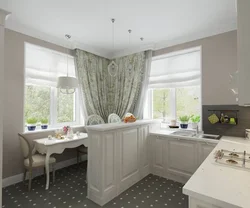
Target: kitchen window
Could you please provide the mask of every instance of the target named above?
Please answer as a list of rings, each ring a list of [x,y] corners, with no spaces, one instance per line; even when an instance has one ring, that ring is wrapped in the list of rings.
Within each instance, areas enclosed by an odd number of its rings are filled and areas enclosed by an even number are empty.
[[[146,105],[144,111],[144,118],[159,119],[165,120],[176,119],[184,115],[201,115],[201,50],[199,46],[198,48],[194,48],[167,54],[163,56],[154,57],[152,61],[149,82],[149,86]]]
[[[39,129],[39,125],[43,119],[48,119],[49,128],[54,128],[61,127],[65,125],[75,125],[79,124],[80,117],[79,100],[79,95],[78,90],[73,94],[62,94],[56,87],[57,77],[67,75],[67,55],[65,54],[54,51],[34,45],[26,43],[25,46],[25,92],[24,115],[24,123],[26,124],[27,118],[35,118],[38,124],[36,129]],[[68,55],[68,64],[69,76],[75,77],[75,70],[74,57]]]

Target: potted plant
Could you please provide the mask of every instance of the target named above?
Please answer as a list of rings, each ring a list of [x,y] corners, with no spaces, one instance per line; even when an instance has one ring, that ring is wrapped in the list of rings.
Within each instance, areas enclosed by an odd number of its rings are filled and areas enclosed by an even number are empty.
[[[193,116],[195,115],[191,116],[192,128],[195,129],[197,128],[198,124],[200,121],[200,116],[199,115]]]
[[[41,124],[41,128],[43,129],[47,129],[48,127],[48,119],[47,118],[43,118],[40,120]]]
[[[179,117],[180,123],[180,127],[183,129],[187,129],[188,127],[188,122],[190,118],[190,116],[184,115],[186,116],[181,116]]]
[[[34,131],[36,129],[37,119],[33,117],[30,117],[26,119],[27,127],[29,131]]]

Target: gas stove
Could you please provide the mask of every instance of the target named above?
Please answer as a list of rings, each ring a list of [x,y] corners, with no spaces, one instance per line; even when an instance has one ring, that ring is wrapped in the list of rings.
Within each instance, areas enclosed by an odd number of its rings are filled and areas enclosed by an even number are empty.
[[[215,152],[215,162],[221,164],[233,167],[246,169],[250,170],[250,154],[245,151],[241,152],[236,152],[223,149],[222,149]]]

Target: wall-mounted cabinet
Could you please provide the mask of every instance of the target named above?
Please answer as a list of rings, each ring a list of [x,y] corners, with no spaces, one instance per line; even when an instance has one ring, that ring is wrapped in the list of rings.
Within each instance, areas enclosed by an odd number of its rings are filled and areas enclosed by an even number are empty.
[[[243,1],[239,0],[237,1],[238,25],[237,35],[238,39],[238,59],[239,81],[238,83],[239,87],[239,105],[242,106],[250,106],[250,96],[249,92],[250,88],[250,26],[249,22],[250,18],[250,1]]]

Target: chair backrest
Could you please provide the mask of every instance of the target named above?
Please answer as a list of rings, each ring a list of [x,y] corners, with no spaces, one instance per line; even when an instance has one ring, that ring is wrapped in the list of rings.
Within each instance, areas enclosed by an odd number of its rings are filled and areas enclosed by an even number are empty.
[[[27,139],[21,134],[18,134],[19,136],[20,141],[21,145],[21,149],[24,157],[26,159],[30,157],[28,156],[32,156],[32,151],[31,146]]]
[[[121,121],[121,119],[117,114],[113,113],[109,115],[108,119],[108,123],[120,123]]]
[[[92,125],[104,124],[105,123],[103,119],[99,115],[93,114],[94,115],[90,115],[87,120],[86,124],[87,126]]]

